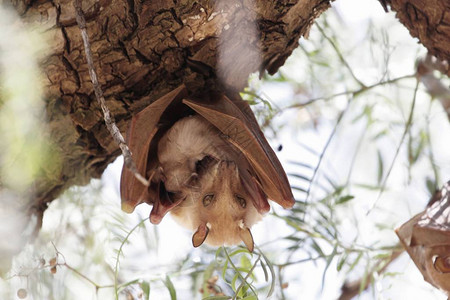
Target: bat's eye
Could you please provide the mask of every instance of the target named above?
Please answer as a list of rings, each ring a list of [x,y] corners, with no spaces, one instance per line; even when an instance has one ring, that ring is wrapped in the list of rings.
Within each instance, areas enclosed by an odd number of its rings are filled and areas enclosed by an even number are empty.
[[[214,198],[214,194],[209,194],[205,195],[202,202],[204,207],[206,207],[211,204]]]
[[[450,256],[445,257],[441,257],[439,256],[435,258],[434,262],[434,266],[437,271],[441,273],[450,273]]]
[[[236,200],[241,207],[244,208],[246,207],[246,200],[242,197],[238,195],[235,195]]]

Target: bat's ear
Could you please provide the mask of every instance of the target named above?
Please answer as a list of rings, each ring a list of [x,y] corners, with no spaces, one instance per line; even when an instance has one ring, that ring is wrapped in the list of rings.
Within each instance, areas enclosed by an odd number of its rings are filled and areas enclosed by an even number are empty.
[[[157,185],[158,185],[157,190],[158,188],[158,194],[157,198],[153,204],[152,210],[150,214],[150,222],[153,224],[159,224],[164,216],[172,209],[182,202],[185,198],[181,192],[173,193],[167,191],[165,187],[164,182],[160,181]]]
[[[253,238],[251,232],[249,228],[245,227],[246,228],[241,228],[239,234],[241,239],[244,243],[249,252],[253,252],[254,247],[254,243]]]
[[[209,232],[209,229],[207,225],[205,224],[200,224],[196,232],[193,234],[192,239],[192,243],[194,247],[198,247],[203,244],[203,243],[206,239]]]

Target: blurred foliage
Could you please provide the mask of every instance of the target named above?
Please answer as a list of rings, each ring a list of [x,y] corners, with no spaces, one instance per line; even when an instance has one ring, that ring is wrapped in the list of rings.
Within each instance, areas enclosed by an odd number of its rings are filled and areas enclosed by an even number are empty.
[[[404,265],[377,273],[399,247],[393,229],[425,207],[429,196],[449,175],[448,160],[445,156],[445,138],[450,132],[446,116],[439,104],[430,98],[415,78],[414,60],[424,54],[424,49],[414,43],[392,14],[357,30],[343,22],[336,10],[328,10],[313,27],[308,40],[303,40],[283,68],[273,76],[252,77],[242,96],[250,103],[268,138],[279,150],[297,200],[292,210],[286,211],[275,206],[262,223],[262,234],[255,235],[256,249],[251,254],[241,246],[231,247],[191,249],[189,234],[179,227],[172,231],[166,229],[167,223],[156,227],[147,222],[149,207],[139,207],[133,215],[126,215],[120,211],[117,181],[107,183],[94,180],[89,187],[72,189],[52,204],[46,213],[43,228],[36,243],[29,246],[16,258],[8,280],[1,283],[5,299],[26,290],[30,299],[79,299],[80,295],[92,299],[226,299],[298,299],[301,293],[303,299],[337,298],[344,280],[360,279],[361,293],[367,284],[372,287],[360,297],[367,299],[382,298],[399,298],[393,282],[406,274]],[[414,284],[431,294],[426,285]],[[102,188],[102,183],[114,187]]]
[[[28,188],[49,160],[48,151],[48,143],[46,139],[44,103],[42,97],[40,71],[36,58],[40,56],[44,50],[46,43],[42,40],[40,35],[15,20],[15,16],[1,6],[0,9],[0,58],[0,150],[0,176],[3,186],[20,193]],[[52,155],[52,166],[57,165],[57,159]]]

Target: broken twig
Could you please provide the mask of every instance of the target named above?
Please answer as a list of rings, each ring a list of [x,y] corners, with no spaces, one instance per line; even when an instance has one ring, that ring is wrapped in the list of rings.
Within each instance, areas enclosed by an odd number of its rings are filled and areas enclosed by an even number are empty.
[[[131,153],[120,131],[112,117],[110,112],[106,104],[100,84],[99,86],[97,75],[95,71],[90,44],[86,28],[86,21],[81,6],[82,0],[75,0],[74,5],[76,12],[76,20],[81,32],[90,76],[93,86],[96,98],[102,109],[106,126],[114,140],[120,148],[124,157],[125,164],[139,181],[148,187],[149,182],[139,173],[133,160],[132,159]]]

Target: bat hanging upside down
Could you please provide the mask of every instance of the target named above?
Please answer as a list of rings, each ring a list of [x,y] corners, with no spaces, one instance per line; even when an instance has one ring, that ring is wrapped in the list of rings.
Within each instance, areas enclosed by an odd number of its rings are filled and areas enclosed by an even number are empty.
[[[198,247],[204,242],[214,246],[225,245],[233,245],[243,241],[247,248],[252,252],[254,245],[250,229],[270,208],[268,198],[287,208],[292,207],[294,201],[287,177],[278,160],[264,137],[247,103],[241,99],[230,100],[222,94],[210,95],[194,100],[188,99],[186,88],[181,86],[153,103],[134,117],[127,136],[129,146],[137,163],[138,171],[149,179],[151,185],[147,187],[134,178],[132,173],[124,167],[122,172],[121,185],[122,209],[131,213],[135,206],[143,202],[153,205],[149,220],[154,224],[158,224],[169,210],[179,223],[195,232],[192,239],[194,247]]]
[[[434,286],[442,290],[450,297],[450,181],[448,181],[441,190],[435,193],[431,200],[427,209],[412,218],[400,227],[395,230],[402,244],[422,274],[425,280]]]

